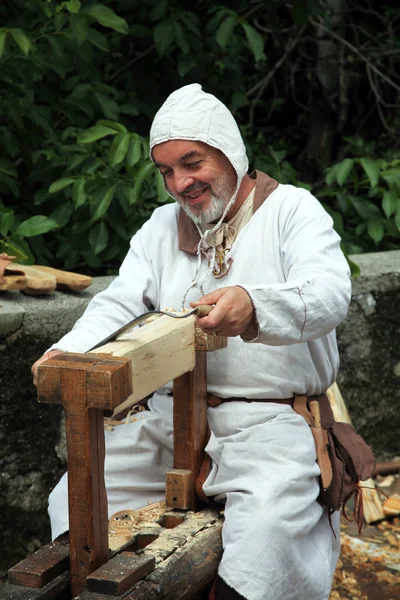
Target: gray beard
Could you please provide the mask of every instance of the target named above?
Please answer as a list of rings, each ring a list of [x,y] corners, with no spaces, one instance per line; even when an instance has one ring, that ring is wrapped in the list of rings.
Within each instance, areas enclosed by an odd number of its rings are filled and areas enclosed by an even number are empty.
[[[211,199],[209,207],[203,211],[199,213],[195,211],[185,204],[181,205],[186,214],[194,221],[197,225],[202,226],[219,220],[223,213],[230,199],[226,200],[221,198],[216,197],[214,194],[211,194]]]

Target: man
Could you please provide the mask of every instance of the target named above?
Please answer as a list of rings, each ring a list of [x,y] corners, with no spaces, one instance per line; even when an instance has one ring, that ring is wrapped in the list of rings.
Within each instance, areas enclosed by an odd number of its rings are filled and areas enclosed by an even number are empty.
[[[155,117],[150,134],[150,155],[164,178],[166,190],[177,202],[159,208],[133,238],[119,275],[107,290],[96,296],[71,332],[59,341],[52,350],[83,352],[142,312],[155,308],[205,303],[215,306],[208,317],[200,319],[201,328],[231,337],[227,348],[213,354],[208,363],[208,391],[222,402],[207,409],[211,435],[207,450],[212,460],[211,471],[204,485],[205,494],[225,503],[224,550],[216,586],[216,598],[258,600],[327,600],[339,549],[338,514],[331,517],[336,539],[331,531],[328,515],[316,500],[319,492],[315,445],[308,425],[290,406],[294,394],[321,395],[335,380],[339,363],[334,328],[346,317],[351,291],[349,270],[330,218],[309,191],[279,184],[261,172],[247,175],[248,163],[242,138],[230,111],[212,95],[204,93],[198,83],[179,89],[168,98]],[[172,463],[172,384],[156,392],[136,421],[106,432],[106,482],[110,514],[121,509],[139,507],[163,497],[165,472]],[[68,529],[66,474],[50,495],[49,508],[54,538]]]

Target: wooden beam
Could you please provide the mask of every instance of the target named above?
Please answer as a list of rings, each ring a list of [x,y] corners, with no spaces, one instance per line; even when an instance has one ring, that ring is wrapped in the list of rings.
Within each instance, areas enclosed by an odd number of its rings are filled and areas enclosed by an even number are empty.
[[[26,587],[9,583],[0,584],[0,600],[66,600],[70,597],[69,592],[70,578],[68,572],[64,572],[51,581],[40,588],[30,587]]]
[[[150,556],[138,555],[133,552],[123,552],[112,559],[89,576],[87,580],[87,588],[89,591],[102,593],[116,596],[121,594],[130,588],[136,583],[154,571],[156,563],[155,558]]]
[[[93,351],[89,356],[99,353],[106,353],[116,357],[122,357],[131,359],[133,392],[114,412],[115,416],[171,380],[193,369],[195,364],[195,317],[191,316],[181,320],[163,316],[123,336],[117,341],[111,342]]]
[[[185,505],[180,505],[179,498],[176,493],[171,494],[178,499],[169,505],[174,508],[190,509],[195,510],[199,508],[200,504],[195,493],[195,484],[204,456],[204,450],[207,440],[207,405],[206,401],[207,391],[207,353],[202,351],[196,351],[196,367],[191,371],[182,375],[174,380],[173,395],[174,449],[174,469],[187,470],[191,475],[191,485],[188,494],[183,500]],[[167,478],[166,502],[170,502],[171,492],[167,486],[176,478]]]
[[[45,362],[38,368],[38,396],[40,401],[62,403],[66,417],[66,433],[68,453],[69,542],[70,556],[71,585],[72,597],[78,596],[84,589],[87,576],[107,561],[109,557],[108,538],[108,519],[107,500],[104,479],[104,462],[105,454],[103,408],[113,408],[121,402],[131,390],[130,360],[98,355],[80,355],[65,353]]]
[[[69,569],[69,544],[53,542],[41,548],[10,569],[8,572],[8,580],[10,584],[32,587],[42,587],[60,574]]]

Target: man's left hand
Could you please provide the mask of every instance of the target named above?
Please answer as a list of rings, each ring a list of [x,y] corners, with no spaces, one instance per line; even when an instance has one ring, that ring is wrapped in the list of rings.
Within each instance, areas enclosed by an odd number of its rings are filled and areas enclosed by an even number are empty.
[[[215,333],[222,336],[237,336],[243,334],[250,325],[255,317],[252,303],[249,296],[245,290],[238,286],[232,286],[219,289],[207,294],[196,301],[189,304],[194,308],[202,304],[215,305],[215,306],[208,316],[198,319],[198,324],[205,333]]]

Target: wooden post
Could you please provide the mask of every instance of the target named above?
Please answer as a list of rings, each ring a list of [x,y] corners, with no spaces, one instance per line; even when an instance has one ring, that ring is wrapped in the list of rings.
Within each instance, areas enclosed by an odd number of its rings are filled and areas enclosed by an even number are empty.
[[[131,360],[93,354],[79,355],[69,353],[55,356],[38,367],[38,402],[59,403],[63,405],[66,417],[66,431],[68,454],[69,537],[71,584],[72,597],[76,597],[84,590],[87,576],[107,561],[109,557],[107,500],[104,479],[104,464],[105,452],[103,414],[104,409],[113,409],[127,398],[132,390]]]
[[[196,359],[194,369],[174,379],[173,396],[174,462],[174,469],[167,473],[166,490],[166,504],[171,507],[183,509],[198,510],[201,505],[195,491],[195,485],[203,460],[208,435],[207,418],[207,352],[227,347],[227,338],[214,335],[207,335],[201,329],[196,328],[195,342],[196,350]]]

